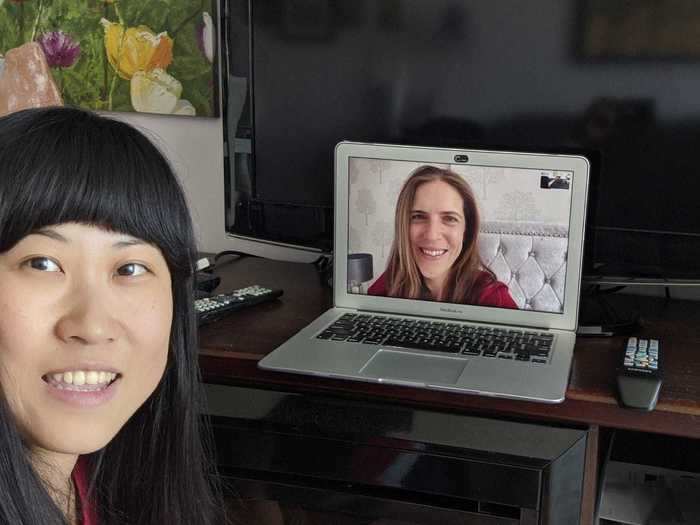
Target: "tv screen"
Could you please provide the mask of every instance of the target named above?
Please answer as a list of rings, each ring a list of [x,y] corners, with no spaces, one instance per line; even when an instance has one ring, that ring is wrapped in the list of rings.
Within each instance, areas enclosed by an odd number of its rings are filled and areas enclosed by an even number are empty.
[[[268,0],[261,2],[234,0],[230,3],[226,42],[229,86],[227,129],[230,176],[227,181],[228,227],[231,233],[330,251],[332,234],[333,149],[339,140],[519,150],[580,152],[595,158],[595,182],[589,205],[587,271],[626,276],[699,278],[700,236],[700,180],[695,152],[700,141],[700,42],[693,33],[700,21],[700,4],[668,2],[637,2],[602,0],[381,0]]]

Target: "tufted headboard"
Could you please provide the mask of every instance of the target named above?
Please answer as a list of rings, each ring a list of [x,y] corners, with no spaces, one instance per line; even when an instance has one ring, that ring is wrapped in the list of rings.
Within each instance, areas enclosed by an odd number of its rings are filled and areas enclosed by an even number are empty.
[[[567,256],[568,227],[561,225],[521,222],[504,222],[492,221],[482,223],[478,242],[480,254],[484,264],[496,274],[498,280],[508,285],[511,295],[520,309],[561,312],[563,308],[565,277],[565,264]]]

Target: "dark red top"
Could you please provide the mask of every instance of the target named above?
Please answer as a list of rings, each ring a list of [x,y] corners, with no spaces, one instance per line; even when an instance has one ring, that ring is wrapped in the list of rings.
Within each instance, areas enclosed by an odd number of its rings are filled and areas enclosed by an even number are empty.
[[[81,525],[97,525],[97,518],[93,508],[91,506],[88,499],[88,477],[87,464],[85,458],[79,457],[72,474],[74,484],[75,484],[78,494],[79,506],[81,513],[82,520]]]
[[[480,276],[477,279],[477,284],[480,288],[478,295],[478,300],[475,304],[481,306],[493,306],[507,308],[517,309],[517,305],[510,295],[508,288],[505,284],[492,278],[488,272],[482,271]],[[369,287],[368,294],[372,295],[387,296],[386,271]]]

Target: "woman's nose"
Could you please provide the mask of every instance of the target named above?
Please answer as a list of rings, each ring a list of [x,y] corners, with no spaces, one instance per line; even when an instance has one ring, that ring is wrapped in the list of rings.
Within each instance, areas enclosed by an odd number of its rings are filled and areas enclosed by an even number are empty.
[[[120,324],[100,294],[84,289],[73,294],[63,313],[60,317],[55,328],[57,336],[66,343],[75,343],[83,345],[98,345],[113,342],[119,338],[120,330]]]
[[[429,220],[426,226],[425,234],[427,238],[431,240],[440,238],[442,234],[442,226],[438,220]]]

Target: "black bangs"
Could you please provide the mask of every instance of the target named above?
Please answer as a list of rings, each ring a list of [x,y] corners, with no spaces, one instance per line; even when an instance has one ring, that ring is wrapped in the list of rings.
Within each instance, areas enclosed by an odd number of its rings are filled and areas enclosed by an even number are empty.
[[[80,110],[65,108],[25,110],[0,119],[0,209],[0,253],[9,250],[26,235],[43,227],[70,222],[85,223],[137,237],[158,247],[173,271],[188,274],[191,270],[193,238],[187,207],[177,180],[165,158],[149,140],[129,125]]]

